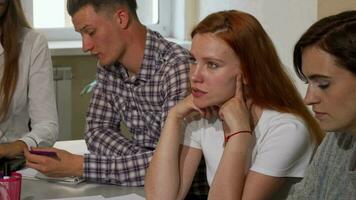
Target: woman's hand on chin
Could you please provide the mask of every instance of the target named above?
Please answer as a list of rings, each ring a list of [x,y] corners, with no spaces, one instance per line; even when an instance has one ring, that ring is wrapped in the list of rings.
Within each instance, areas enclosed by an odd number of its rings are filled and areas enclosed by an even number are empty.
[[[227,101],[220,107],[219,114],[220,117],[228,127],[232,133],[233,132],[244,130],[251,130],[250,122],[251,118],[251,114],[249,110],[246,102],[245,95],[243,89],[243,82],[242,84],[241,76],[237,76],[236,81],[235,94],[232,98]],[[231,133],[227,133],[225,134],[229,134]]]
[[[172,115],[178,119],[183,120],[187,119],[188,118],[195,118],[195,117],[200,115],[203,116],[205,115],[205,112],[201,109],[194,105],[193,101],[193,97],[191,94],[179,102],[169,111],[169,115]]]

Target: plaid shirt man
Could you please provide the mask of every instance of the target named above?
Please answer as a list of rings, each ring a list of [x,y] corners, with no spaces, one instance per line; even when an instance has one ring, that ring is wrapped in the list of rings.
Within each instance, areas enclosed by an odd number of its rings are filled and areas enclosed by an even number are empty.
[[[152,156],[160,135],[168,110],[187,95],[190,55],[187,50],[173,43],[167,41],[156,32],[147,29],[147,37],[143,61],[139,74],[130,77],[123,65],[119,63],[112,66],[99,67],[97,74],[97,83],[94,89],[87,116],[87,129],[84,136],[91,154],[84,155],[84,177],[90,181],[108,183],[126,186],[144,186],[144,178],[146,169]],[[133,139],[127,139],[122,133],[121,122],[125,123]]]

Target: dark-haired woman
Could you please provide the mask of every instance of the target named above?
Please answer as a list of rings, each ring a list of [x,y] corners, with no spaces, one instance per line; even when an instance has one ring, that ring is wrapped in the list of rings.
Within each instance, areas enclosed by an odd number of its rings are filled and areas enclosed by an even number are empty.
[[[308,84],[308,88],[305,98],[305,102],[311,106],[322,129],[328,132],[325,138],[316,153],[303,181],[294,186],[288,199],[333,200],[335,199],[350,200],[356,199],[356,11],[347,11],[342,13],[324,18],[314,24],[304,33],[295,46],[294,53],[294,64],[298,76]]]

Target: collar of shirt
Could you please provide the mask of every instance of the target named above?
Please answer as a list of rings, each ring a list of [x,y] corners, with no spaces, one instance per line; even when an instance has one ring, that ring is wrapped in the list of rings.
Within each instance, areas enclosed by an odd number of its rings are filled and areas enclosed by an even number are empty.
[[[4,54],[4,50],[2,44],[0,42],[0,56]]]
[[[2,79],[4,67],[4,50],[2,45],[1,44],[0,42],[0,82]]]
[[[156,62],[163,62],[164,60],[165,59],[161,56],[160,52],[154,51],[159,46],[161,42],[159,41],[163,38],[159,34],[149,29],[147,29],[146,43],[145,45],[143,61],[139,73],[135,76],[129,76],[127,70],[126,70],[124,65],[120,63],[114,64],[116,65],[111,66],[109,70],[111,71],[119,77],[123,79],[125,82],[134,84],[138,84],[141,82],[145,82],[149,80],[159,68],[161,64]],[[157,68],[154,67],[157,66]]]

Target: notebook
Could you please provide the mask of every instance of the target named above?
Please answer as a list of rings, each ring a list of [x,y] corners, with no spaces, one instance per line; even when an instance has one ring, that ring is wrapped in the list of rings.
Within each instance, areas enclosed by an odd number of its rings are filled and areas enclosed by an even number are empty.
[[[36,178],[49,181],[50,182],[54,182],[66,184],[77,184],[82,182],[86,180],[85,179],[81,177],[72,176],[70,177],[61,177],[59,178],[49,177],[39,172],[36,173],[35,178]]]
[[[67,177],[55,178],[46,176],[38,171],[34,169],[30,168],[26,168],[22,170],[19,170],[18,173],[22,174],[22,179],[40,180],[38,179],[46,180],[50,182],[54,182],[66,184],[71,184],[73,185],[78,184],[84,181],[85,181],[85,179],[81,177]]]

